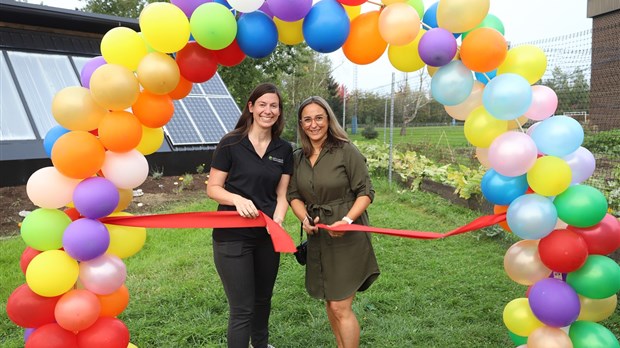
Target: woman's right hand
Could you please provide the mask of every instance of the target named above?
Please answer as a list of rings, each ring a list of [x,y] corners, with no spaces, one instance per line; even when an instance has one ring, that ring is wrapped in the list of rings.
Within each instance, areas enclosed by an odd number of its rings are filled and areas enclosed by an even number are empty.
[[[257,218],[259,215],[258,209],[255,206],[252,201],[241,196],[238,195],[237,194],[233,200],[233,204],[235,205],[237,211],[242,217],[249,218]]]
[[[314,225],[319,222],[319,217],[317,216],[311,221],[309,217],[305,218],[302,222],[302,227],[306,232],[309,236],[318,232],[318,228]]]

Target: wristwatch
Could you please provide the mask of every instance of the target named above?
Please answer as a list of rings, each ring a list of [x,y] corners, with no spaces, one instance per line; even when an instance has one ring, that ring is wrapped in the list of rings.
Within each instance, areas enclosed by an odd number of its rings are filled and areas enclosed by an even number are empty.
[[[342,220],[348,223],[348,224],[352,224],[353,222],[353,220],[347,216],[345,216],[340,220]]]

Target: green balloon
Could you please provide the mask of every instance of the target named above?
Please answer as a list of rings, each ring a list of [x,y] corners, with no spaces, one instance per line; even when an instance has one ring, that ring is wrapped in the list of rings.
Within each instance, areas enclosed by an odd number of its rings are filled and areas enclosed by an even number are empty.
[[[230,45],[235,39],[237,32],[237,25],[235,17],[229,9],[223,5],[215,2],[209,2],[201,5],[194,10],[190,19],[190,26],[191,34],[199,45],[211,50],[220,50]]]
[[[597,323],[588,321],[577,321],[570,325],[569,336],[572,342],[574,348],[620,348],[620,344],[612,332],[605,327]]]
[[[570,187],[556,197],[553,202],[557,210],[560,219],[569,225],[582,228],[594,226],[602,220],[607,213],[608,205],[607,201],[602,192],[595,188],[587,185],[575,185]]]
[[[409,5],[413,7],[417,12],[421,21],[424,15],[424,5],[423,0],[408,0],[407,3]]]
[[[503,36],[505,32],[504,26],[501,20],[496,16],[492,14],[487,14],[487,15],[480,24],[479,24],[474,28],[462,34],[461,39],[465,39],[466,36],[472,31],[479,28],[491,28],[495,29],[501,33]]]
[[[568,273],[566,281],[577,293],[583,296],[594,299],[603,299],[611,296],[620,291],[620,265],[610,258],[602,255],[590,255],[583,266],[574,272]]]
[[[515,345],[518,346],[522,345],[527,344],[528,337],[520,336],[508,330],[508,332],[509,336]]]
[[[27,215],[23,221],[21,227],[21,234],[22,238],[27,245],[37,250],[43,251],[50,250],[55,250],[62,247],[62,237],[65,229],[71,222],[69,216],[62,211],[55,209],[38,208]]]

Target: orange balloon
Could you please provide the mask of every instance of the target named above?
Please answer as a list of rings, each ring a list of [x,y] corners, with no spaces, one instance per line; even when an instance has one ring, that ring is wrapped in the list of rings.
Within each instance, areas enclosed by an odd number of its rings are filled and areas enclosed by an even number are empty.
[[[190,81],[186,79],[182,76],[180,76],[179,82],[174,90],[167,94],[173,99],[178,100],[183,98],[188,95],[191,91],[193,87],[193,82]]]
[[[516,129],[524,127],[523,126],[528,120],[527,116],[521,116],[516,119],[510,120],[508,122],[508,129],[511,130]]]
[[[379,29],[379,21],[380,11],[373,11],[359,15],[351,22],[349,35],[342,47],[343,52],[350,61],[356,64],[363,65],[372,63],[381,57],[387,47],[387,43],[380,34]]]
[[[132,106],[132,110],[134,114],[144,126],[151,128],[156,128],[164,126],[172,117],[174,113],[174,105],[170,96],[166,95],[157,95],[144,90],[140,94],[136,102]]]
[[[128,304],[129,300],[129,292],[126,286],[123,283],[117,290],[110,294],[106,295],[97,295],[101,306],[100,316],[105,317],[115,317],[124,311]]]
[[[493,210],[494,214],[506,213],[508,208],[508,206],[498,205],[494,205],[494,209]],[[506,221],[504,221],[499,223],[499,225],[505,230],[509,232],[511,232],[511,230]]]
[[[125,189],[117,188],[120,198],[116,208],[115,208],[114,212],[119,212],[124,210],[129,206],[133,199],[133,190],[131,189]]]
[[[483,27],[474,30],[469,33],[463,41],[460,50],[461,59],[464,65],[471,70],[478,72],[488,72],[494,70],[503,62],[506,57],[508,48],[507,42],[501,33],[495,29]]]
[[[109,150],[116,152],[126,152],[135,148],[139,143],[142,136],[142,126],[137,117],[130,113],[125,111],[112,111],[107,113],[101,121],[98,129],[99,139],[104,146]]]
[[[82,179],[95,175],[102,167],[105,157],[105,149],[98,139],[90,133],[85,131],[72,131],[63,135],[56,140],[52,149],[51,156],[52,163],[60,173],[71,178]]]

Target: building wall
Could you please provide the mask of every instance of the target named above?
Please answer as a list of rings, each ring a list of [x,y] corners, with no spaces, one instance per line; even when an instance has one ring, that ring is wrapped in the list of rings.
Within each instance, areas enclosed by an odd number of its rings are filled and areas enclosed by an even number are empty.
[[[620,129],[620,56],[617,52],[620,52],[620,8],[612,11],[593,17],[592,32],[592,59],[590,105],[590,112],[591,122],[598,127],[598,130]]]

